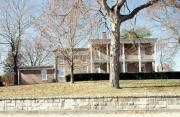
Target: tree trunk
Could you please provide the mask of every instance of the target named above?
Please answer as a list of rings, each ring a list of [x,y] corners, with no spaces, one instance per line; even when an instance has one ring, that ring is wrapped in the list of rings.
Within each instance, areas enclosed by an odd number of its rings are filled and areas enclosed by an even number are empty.
[[[70,75],[71,79],[70,77],[71,80],[71,83],[74,83],[74,64],[73,51],[73,47],[71,50],[71,74],[70,72],[71,76]]]
[[[70,78],[71,76],[70,80],[71,78],[71,83],[74,83],[74,72],[73,74],[74,70],[73,71],[74,67],[72,63],[71,68],[71,72],[70,75],[71,73]]]
[[[164,72],[163,60],[162,53],[163,55],[162,49],[161,47],[160,61],[161,68],[161,72]]]
[[[58,58],[56,54],[55,57],[55,81],[58,82]]]
[[[111,24],[112,36],[111,42],[110,57],[110,83],[111,87],[118,88],[120,88],[119,81],[120,65],[119,56],[120,58],[120,24],[117,20],[116,22],[112,22]]]
[[[13,73],[14,79],[14,85],[18,85],[18,68],[17,64],[18,62],[17,61],[18,57],[19,56],[15,55],[13,57],[13,69],[14,75]]]

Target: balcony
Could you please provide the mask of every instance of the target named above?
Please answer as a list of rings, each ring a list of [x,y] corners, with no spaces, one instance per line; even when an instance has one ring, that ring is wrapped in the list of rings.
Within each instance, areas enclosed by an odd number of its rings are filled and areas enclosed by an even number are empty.
[[[104,54],[100,54],[100,56],[93,56],[93,58],[92,58],[94,63],[105,63],[110,60],[110,56],[108,56]],[[124,61],[122,60],[129,61],[139,61],[139,56],[137,55],[124,55],[126,56],[120,55],[120,61]],[[154,55],[141,55],[141,60],[144,61],[153,61],[154,59]]]
[[[138,55],[125,55],[125,59],[128,60],[138,60]]]
[[[126,56],[121,55],[120,57],[120,61],[126,60],[127,61],[139,61],[139,56],[137,55],[124,55]],[[154,55],[141,55],[141,60],[144,61],[150,61],[154,60]]]
[[[141,55],[141,60],[145,60],[143,61],[150,60],[154,60],[154,56],[152,55]]]
[[[104,54],[101,54],[97,56],[93,56],[93,58],[92,58],[94,63],[106,63],[107,61],[108,59],[109,61],[109,57],[108,56]]]
[[[121,55],[120,57],[120,61],[124,60],[131,61],[137,61],[138,59],[138,55],[124,55],[126,56]]]

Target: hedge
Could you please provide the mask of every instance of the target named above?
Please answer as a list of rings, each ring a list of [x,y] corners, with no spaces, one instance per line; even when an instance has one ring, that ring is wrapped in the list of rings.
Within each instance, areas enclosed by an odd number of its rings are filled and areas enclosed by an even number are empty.
[[[2,82],[0,82],[0,87],[4,86]]]
[[[120,73],[120,80],[138,80],[143,79],[141,80],[146,79],[180,79],[180,72],[154,72],[152,73]],[[109,74],[107,73],[87,73],[85,74],[74,74],[74,80],[77,81],[84,81],[95,80],[93,81],[98,80],[109,80]],[[66,75],[68,76],[65,76],[67,82],[71,81],[70,80],[70,75]]]

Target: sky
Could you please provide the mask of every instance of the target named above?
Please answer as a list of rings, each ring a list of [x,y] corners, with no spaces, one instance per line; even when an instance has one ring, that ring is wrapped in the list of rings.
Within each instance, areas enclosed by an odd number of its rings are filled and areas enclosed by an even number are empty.
[[[160,31],[159,30],[156,23],[157,22],[151,21],[147,18],[146,19],[147,12],[145,13],[144,11],[146,10],[142,11],[136,15],[136,23],[135,27],[146,27],[151,31],[152,35],[151,37],[155,38],[159,38],[160,37],[162,32]],[[33,8],[32,9],[33,14],[38,14],[38,12],[46,2],[46,0],[27,0],[29,6]],[[175,60],[175,64],[173,69],[176,71],[180,71],[180,62],[179,57],[180,59],[180,53],[176,55]],[[131,1],[131,3],[129,7],[131,11],[134,7],[138,6],[138,5],[143,3],[142,0],[129,0],[127,1]],[[133,19],[129,21],[124,23],[122,26],[122,28],[131,28],[135,25],[134,24],[135,19]],[[35,35],[35,34],[34,30],[30,29],[28,30],[30,34],[31,35]],[[1,51],[0,52],[0,59],[4,58],[1,56],[5,53]],[[109,0],[109,4],[112,5],[114,0]],[[0,66],[0,71],[2,71],[2,66]],[[4,0],[0,0],[1,3]],[[0,47],[2,47],[1,44]],[[143,0],[146,1],[148,0]]]

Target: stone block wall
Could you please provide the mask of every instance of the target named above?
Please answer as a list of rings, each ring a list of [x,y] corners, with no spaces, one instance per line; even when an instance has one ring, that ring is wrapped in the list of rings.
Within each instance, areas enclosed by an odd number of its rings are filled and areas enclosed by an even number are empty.
[[[63,97],[43,98],[25,98],[5,99],[0,99],[0,111],[51,111],[61,112],[66,111],[96,111],[100,112],[113,111],[122,111],[126,110],[128,111],[132,110],[136,111],[151,111],[155,110],[159,111],[174,110],[179,110],[180,112],[180,96],[163,96],[135,97],[130,97],[126,96],[128,97]]]

